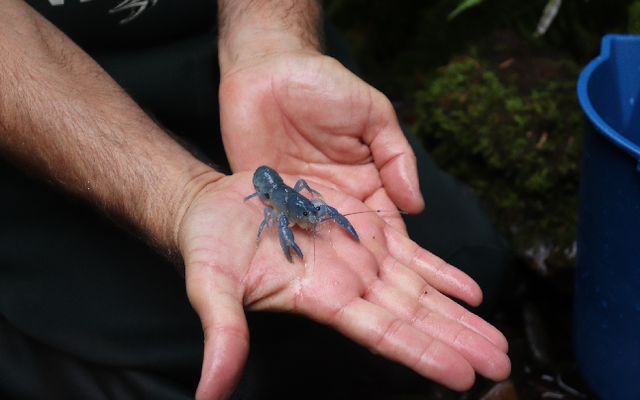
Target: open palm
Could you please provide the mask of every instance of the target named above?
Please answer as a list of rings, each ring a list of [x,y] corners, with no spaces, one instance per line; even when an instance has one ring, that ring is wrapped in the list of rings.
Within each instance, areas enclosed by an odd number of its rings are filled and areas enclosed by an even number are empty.
[[[494,328],[442,294],[452,295],[472,304],[478,304],[481,299],[480,289],[469,277],[421,248],[387,224],[375,213],[355,215],[348,217],[362,239],[360,244],[339,227],[324,226],[315,236],[295,227],[296,240],[304,254],[304,260],[294,257],[294,264],[287,261],[275,237],[264,234],[257,248],[255,242],[258,227],[263,217],[263,205],[257,197],[243,204],[243,198],[252,192],[251,173],[236,173],[204,188],[191,204],[181,223],[179,240],[185,263],[188,295],[202,321],[205,334],[205,356],[198,398],[207,399],[229,396],[237,383],[248,353],[249,339],[244,309],[295,312],[331,326],[355,341],[386,357],[408,366],[423,375],[458,390],[469,388],[474,379],[474,371],[495,380],[507,378],[510,369],[505,338]],[[323,199],[343,213],[368,209],[363,203],[352,197],[310,181],[309,185],[322,193]],[[292,184],[298,177],[283,175],[285,183]]]
[[[314,177],[366,203],[373,208],[387,208],[394,205],[407,212],[418,213],[424,206],[418,185],[415,157],[398,124],[394,110],[385,96],[361,80],[332,58],[311,52],[291,52],[275,54],[255,60],[246,61],[223,75],[220,86],[221,124],[225,148],[233,171],[252,171],[264,164],[285,173]],[[381,189],[385,196],[375,196],[383,203],[371,204],[369,199]]]

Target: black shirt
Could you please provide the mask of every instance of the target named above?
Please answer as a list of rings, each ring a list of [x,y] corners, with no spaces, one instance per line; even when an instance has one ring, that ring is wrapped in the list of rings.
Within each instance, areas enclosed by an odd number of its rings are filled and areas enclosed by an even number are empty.
[[[136,48],[155,45],[183,39],[210,31],[215,27],[217,3],[212,0],[26,0],[26,2],[68,35],[77,43],[87,50]]]

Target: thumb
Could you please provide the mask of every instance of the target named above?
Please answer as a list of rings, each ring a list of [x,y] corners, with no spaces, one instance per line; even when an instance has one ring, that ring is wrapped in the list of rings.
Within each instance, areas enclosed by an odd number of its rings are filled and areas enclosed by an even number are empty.
[[[369,128],[364,135],[362,140],[369,145],[376,166],[379,172],[384,187],[395,204],[402,210],[411,214],[419,214],[424,208],[424,200],[420,191],[416,157],[398,122],[392,105],[384,95],[375,91],[380,109],[377,120],[370,121]]]
[[[248,354],[249,348],[249,332],[243,308],[242,296],[236,295],[237,290],[236,286],[229,277],[206,267],[187,273],[187,290],[191,303],[201,319],[205,338],[204,356],[200,381],[196,394],[196,399],[201,400],[226,399],[232,395],[241,377]]]

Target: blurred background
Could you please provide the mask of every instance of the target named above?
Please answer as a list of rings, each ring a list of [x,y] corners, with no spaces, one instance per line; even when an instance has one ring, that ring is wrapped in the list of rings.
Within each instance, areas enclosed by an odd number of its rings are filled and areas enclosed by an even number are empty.
[[[509,278],[500,307],[491,321],[503,331],[509,340],[514,372],[508,381],[496,384],[480,379],[471,392],[455,393],[434,385],[430,392],[402,399],[596,399],[582,380],[574,361],[571,344],[573,265],[575,261],[581,136],[583,127],[583,115],[576,96],[577,79],[584,66],[599,54],[601,37],[609,33],[640,34],[640,1],[552,0],[406,0],[393,2],[382,0],[324,0],[325,13],[343,32],[354,52],[365,79],[391,99],[400,118],[422,142],[439,166],[468,184],[482,199],[495,224],[510,243],[518,258],[518,265]]]

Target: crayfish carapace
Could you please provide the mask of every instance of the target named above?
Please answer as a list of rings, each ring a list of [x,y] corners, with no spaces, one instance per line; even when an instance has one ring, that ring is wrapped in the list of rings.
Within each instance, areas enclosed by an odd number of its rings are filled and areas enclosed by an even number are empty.
[[[320,195],[320,193],[310,188],[303,179],[298,180],[293,188],[285,184],[277,172],[268,166],[260,166],[254,174],[253,183],[256,192],[246,197],[245,202],[257,194],[267,206],[264,210],[264,219],[259,228],[256,243],[258,245],[261,233],[265,225],[269,231],[269,222],[273,228],[277,227],[279,241],[285,255],[289,262],[293,262],[291,248],[303,260],[303,253],[295,242],[293,232],[290,227],[296,224],[303,228],[316,227],[319,223],[330,220],[334,221],[341,227],[351,234],[354,239],[359,242],[359,237],[350,222],[343,215],[320,199],[308,199],[299,192],[305,188],[309,193]]]

